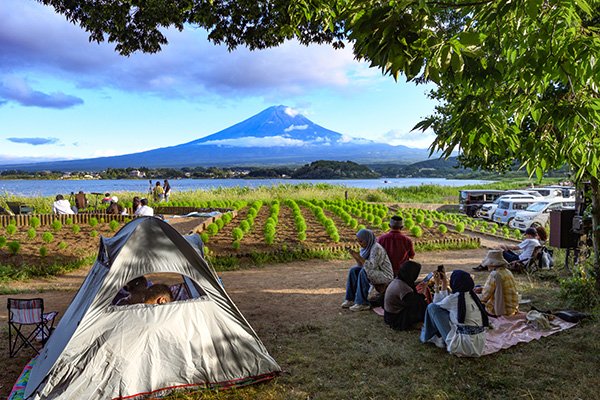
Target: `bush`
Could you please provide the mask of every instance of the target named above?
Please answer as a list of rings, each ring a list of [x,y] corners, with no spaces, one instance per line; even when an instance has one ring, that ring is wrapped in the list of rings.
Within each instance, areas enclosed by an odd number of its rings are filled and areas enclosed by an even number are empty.
[[[39,217],[35,217],[35,216],[30,218],[29,223],[30,226],[35,229],[39,227],[41,224]]]
[[[6,226],[6,231],[9,236],[10,236],[14,235],[17,231],[17,226],[13,224],[10,224]]]
[[[72,217],[68,217],[67,219],[66,217],[65,224],[66,225],[68,226],[73,224],[73,220]]]
[[[92,230],[90,233],[90,236],[94,238],[98,236],[98,232],[96,230]]]
[[[306,232],[299,232],[297,236],[299,241],[305,241],[306,239]]]
[[[12,241],[7,244],[7,247],[9,251],[12,255],[15,255],[19,253],[21,246],[19,242],[17,241]]]
[[[592,271],[592,266],[579,268],[574,271],[572,276],[568,278],[560,280],[560,297],[568,302],[570,307],[578,309],[591,309],[600,304],[600,297],[595,290],[595,280]]]
[[[41,246],[39,250],[39,253],[41,257],[46,257],[48,253],[48,251],[47,247],[43,246]]]
[[[207,233],[203,232],[200,235],[201,239],[204,244],[206,244],[208,243],[210,239],[209,240],[209,235]]]
[[[54,239],[54,238],[53,234],[49,232],[45,232],[42,236],[42,240],[46,243],[51,243]]]
[[[447,233],[448,229],[446,225],[440,224],[442,225],[439,225],[438,229],[440,233],[445,234]]]
[[[414,227],[414,221],[411,219],[406,219],[404,222],[404,227],[409,230]]]
[[[247,233],[250,229],[250,225],[248,221],[244,220],[240,222],[239,228],[245,233]]]
[[[115,220],[112,220],[109,224],[109,226],[110,230],[114,232],[115,231],[117,230],[119,226],[119,222]]]
[[[232,245],[233,249],[238,250],[239,250],[241,246],[240,241],[236,240],[232,242]]]
[[[32,227],[27,230],[27,236],[30,240],[35,238],[37,234],[36,230]]]
[[[460,222],[455,225],[455,227],[456,231],[460,233],[464,232],[465,228],[465,227],[464,223]]]
[[[51,225],[51,229],[52,228],[54,232],[59,232],[62,228],[62,224],[60,220],[54,220]]]
[[[98,219],[94,217],[91,217],[89,221],[89,225],[93,228],[98,225]]]
[[[67,243],[63,241],[62,241],[58,244],[58,248],[62,250],[66,249],[67,247]]]
[[[423,233],[422,234],[422,229],[418,226],[414,225],[410,230],[411,234],[415,237],[418,238],[422,237]]]
[[[210,236],[217,234],[219,230],[219,228],[215,223],[211,223],[206,227],[206,231]]]
[[[415,218],[417,223],[420,224],[422,224],[423,223],[425,219],[423,214],[417,214]]]
[[[72,225],[71,229],[74,234],[78,234],[79,233],[81,228],[80,227],[79,225],[75,224],[73,225]]]
[[[424,225],[428,228],[429,228],[433,227],[434,223],[432,219],[429,218],[424,221]]]
[[[242,239],[244,235],[244,232],[239,228],[234,228],[232,231],[232,236],[234,240],[234,241],[238,241]]]

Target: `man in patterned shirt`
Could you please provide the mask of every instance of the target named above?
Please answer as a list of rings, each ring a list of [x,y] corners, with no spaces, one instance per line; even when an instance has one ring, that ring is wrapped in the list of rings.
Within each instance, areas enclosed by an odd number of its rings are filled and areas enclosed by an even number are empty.
[[[481,264],[489,269],[491,272],[482,290],[480,295],[482,303],[486,306],[486,310],[491,314],[496,316],[505,315],[509,316],[518,313],[518,294],[514,277],[510,271],[506,268],[508,265],[507,261],[503,258],[501,250],[490,250]]]

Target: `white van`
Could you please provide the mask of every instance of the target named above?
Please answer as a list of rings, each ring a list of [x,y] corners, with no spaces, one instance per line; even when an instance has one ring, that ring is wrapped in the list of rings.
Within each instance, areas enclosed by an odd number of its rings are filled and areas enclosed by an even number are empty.
[[[510,223],[514,217],[517,211],[521,211],[527,209],[531,205],[539,201],[538,198],[532,198],[528,199],[509,199],[500,201],[496,210],[493,215],[493,221],[498,223],[502,225]]]
[[[532,204],[526,210],[517,212],[509,225],[512,228],[516,228],[523,231],[532,226],[545,226],[548,222],[550,211],[564,209],[575,209],[575,198],[554,198]]]
[[[543,197],[538,193],[534,191],[535,195],[531,194],[510,194],[504,195],[500,197],[493,202],[484,204],[477,212],[477,216],[481,218],[489,220],[493,220],[493,216],[498,206],[500,201],[504,200],[517,199],[528,199],[541,200]]]

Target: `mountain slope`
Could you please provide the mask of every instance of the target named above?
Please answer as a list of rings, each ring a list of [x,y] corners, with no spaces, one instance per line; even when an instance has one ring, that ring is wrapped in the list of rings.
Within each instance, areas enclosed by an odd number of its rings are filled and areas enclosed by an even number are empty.
[[[52,170],[69,171],[80,170],[91,171],[112,168],[141,167],[228,166],[259,165],[292,165],[305,164],[317,160],[352,161],[360,163],[383,162],[408,163],[428,159],[428,150],[411,148],[378,143],[363,139],[353,139],[320,126],[285,106],[273,106],[248,119],[214,134],[182,144],[143,152],[111,157],[14,165],[1,165],[1,169],[17,168],[23,170]]]

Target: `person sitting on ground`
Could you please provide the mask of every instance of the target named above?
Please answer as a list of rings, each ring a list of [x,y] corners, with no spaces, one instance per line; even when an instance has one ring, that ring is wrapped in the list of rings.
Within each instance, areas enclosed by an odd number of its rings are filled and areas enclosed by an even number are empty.
[[[106,192],[103,199],[101,200],[101,204],[104,205],[109,205],[111,201],[111,197],[110,193]]]
[[[517,245],[513,246],[505,245],[501,245],[500,248],[503,252],[502,254],[505,260],[510,263],[515,261],[519,261],[524,264],[532,257],[535,248],[541,245],[537,238],[537,232],[535,228],[531,227],[526,229],[525,233],[525,237],[523,241]],[[518,254],[512,251],[513,250],[523,250]]]
[[[497,316],[504,315],[510,316],[518,313],[518,294],[514,277],[510,270],[507,269],[508,265],[500,250],[490,250],[481,264],[485,266],[491,271],[481,292],[481,300],[489,314]]]
[[[362,311],[370,309],[368,298],[369,294],[370,285],[373,285],[380,294],[384,294],[386,286],[393,280],[393,273],[391,263],[384,248],[376,242],[376,238],[373,232],[367,229],[361,229],[356,235],[361,248],[359,253],[351,249],[349,251],[358,264],[349,270],[346,286],[346,294],[345,301],[341,304],[342,308],[348,308],[352,311]]]
[[[121,215],[123,211],[123,207],[119,204],[118,203],[118,197],[116,196],[111,196],[111,201],[109,206],[106,210],[106,214]]]
[[[403,219],[398,216],[393,216],[389,223],[390,231],[380,236],[377,241],[385,249],[392,264],[394,276],[397,276],[400,266],[410,259],[412,259],[415,255],[413,244],[410,238],[401,233],[403,226]]]
[[[54,214],[64,215],[65,214],[75,214],[68,200],[64,199],[63,195],[59,194],[55,197],[55,201],[53,203],[52,210]]]
[[[151,284],[144,276],[140,276],[131,280],[118,292],[117,296],[113,300],[113,304],[121,306],[122,305],[126,305],[144,303],[145,293],[149,284]]]
[[[434,302],[428,305],[425,315],[424,323],[419,340],[424,343],[432,343],[441,348],[445,348],[453,355],[474,357],[482,355],[485,344],[486,333],[485,329],[489,324],[488,316],[482,303],[474,292],[474,282],[472,278],[467,272],[460,270],[454,270],[451,276],[450,283],[453,293],[449,294],[446,273],[436,271],[434,275],[435,289]]]
[[[421,268],[421,264],[413,261],[407,261],[400,266],[397,276],[388,286],[385,292],[384,305],[384,321],[392,328],[396,330],[404,330],[408,329],[416,323],[423,321],[427,304],[423,295],[417,292],[415,282],[419,275]]]
[[[153,216],[154,212],[153,208],[148,206],[148,201],[145,197],[140,200],[140,207],[135,211],[134,215],[139,216]]]
[[[173,295],[168,285],[162,284],[154,284],[146,289],[144,293],[144,304],[165,304],[173,301]]]
[[[162,202],[164,199],[164,190],[160,183],[160,181],[157,181],[155,186],[153,190],[153,198],[155,202]]]

